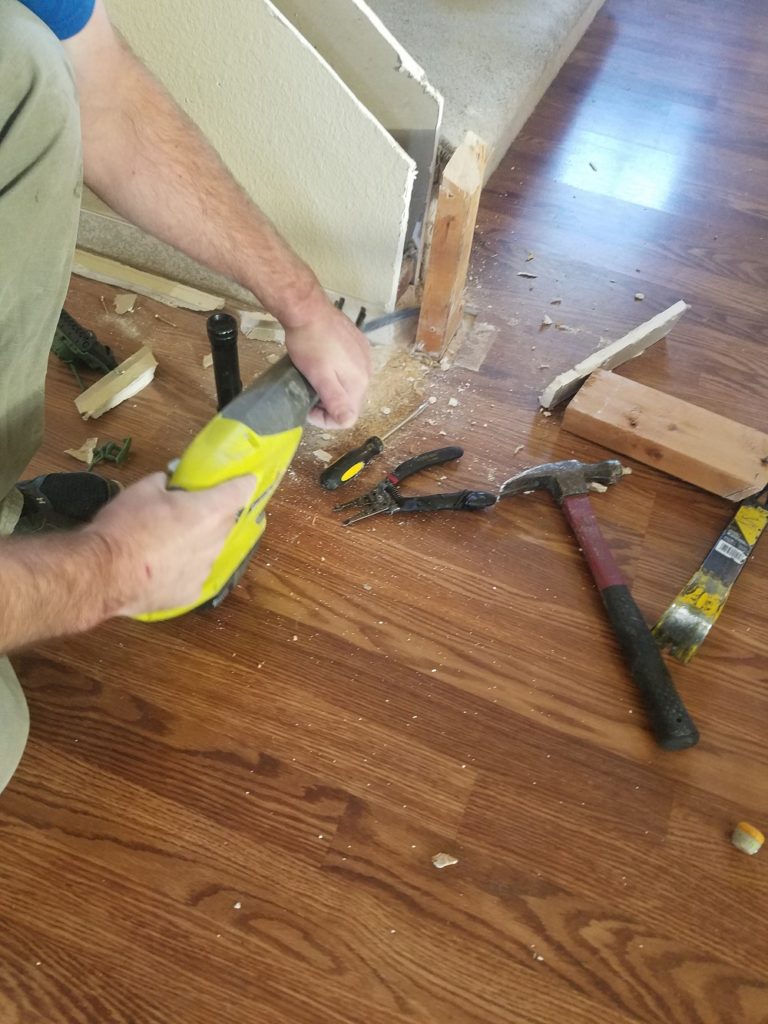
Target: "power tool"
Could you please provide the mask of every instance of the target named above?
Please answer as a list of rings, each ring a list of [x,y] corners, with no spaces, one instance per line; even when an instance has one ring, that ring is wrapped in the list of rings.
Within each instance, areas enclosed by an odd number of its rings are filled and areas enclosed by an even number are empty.
[[[286,355],[248,387],[234,398],[198,433],[178,461],[170,465],[168,487],[194,491],[206,489],[236,477],[251,474],[257,479],[249,503],[240,513],[197,599],[187,606],[153,612],[136,616],[146,622],[167,620],[197,609],[216,607],[231,591],[242,576],[266,526],[265,509],[292,460],[301,439],[307,414],[317,401],[317,394]]]

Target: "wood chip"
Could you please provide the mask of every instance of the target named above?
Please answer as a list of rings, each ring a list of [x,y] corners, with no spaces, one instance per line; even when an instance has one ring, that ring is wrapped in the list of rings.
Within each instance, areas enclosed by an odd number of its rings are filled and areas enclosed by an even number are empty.
[[[116,313],[120,315],[135,312],[135,303],[138,296],[136,293],[117,293],[113,299],[113,305]]]
[[[313,456],[319,461],[323,463],[327,464],[331,462],[333,457],[330,453],[322,449],[318,449],[313,452]]]
[[[554,321],[552,319],[549,315],[545,315],[541,322],[541,326],[544,327],[552,325]]]
[[[90,437],[77,449],[66,449],[64,453],[80,461],[89,465],[93,462],[94,452],[98,442],[98,437]]]
[[[213,354],[209,353],[203,356],[202,363],[202,368],[206,369],[210,368],[213,364]]]
[[[440,852],[432,858],[432,862],[435,868],[442,869],[446,867],[455,865],[458,863],[458,859],[447,853]]]
[[[737,825],[732,834],[731,841],[734,846],[741,851],[749,855],[753,855],[759,852],[765,841],[765,837],[761,831],[747,822],[743,821]]]

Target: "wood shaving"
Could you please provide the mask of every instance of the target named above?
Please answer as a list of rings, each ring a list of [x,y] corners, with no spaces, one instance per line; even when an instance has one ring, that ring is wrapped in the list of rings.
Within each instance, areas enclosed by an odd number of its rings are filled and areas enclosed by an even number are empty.
[[[432,862],[435,868],[440,869],[458,864],[458,859],[447,853],[440,852],[432,858]]]
[[[554,321],[552,319],[549,315],[544,315],[544,316],[541,322],[541,326],[544,327],[552,325]]]
[[[213,364],[213,356],[210,352],[203,357],[202,362],[202,368],[206,369],[210,368]]]
[[[113,305],[116,313],[120,315],[135,312],[135,303],[138,296],[136,293],[119,293],[113,297]]]
[[[76,459],[89,465],[93,462],[94,452],[98,442],[98,437],[89,437],[79,449],[66,449],[64,453]]]
[[[588,486],[589,486],[589,490],[598,493],[604,493],[608,490],[607,486],[597,481],[591,481]]]

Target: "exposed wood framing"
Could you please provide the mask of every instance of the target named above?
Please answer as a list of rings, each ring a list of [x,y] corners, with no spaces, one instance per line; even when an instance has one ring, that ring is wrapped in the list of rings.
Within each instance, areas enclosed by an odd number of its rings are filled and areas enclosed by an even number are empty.
[[[437,357],[441,355],[454,336],[461,322],[464,292],[474,231],[488,152],[485,144],[475,133],[469,132],[449,161],[442,175],[425,278],[420,317],[416,338],[418,347]]]
[[[586,382],[567,409],[563,421],[566,430],[684,480],[705,490],[735,501],[740,500],[759,491],[768,484],[768,435],[724,417],[604,370],[598,370]]]
[[[78,411],[84,419],[94,419],[135,395],[150,383],[154,376],[157,362],[150,347],[144,346],[76,398],[75,403]]]
[[[621,338],[594,352],[571,369],[561,374],[550,383],[541,394],[539,401],[542,408],[549,409],[564,401],[576,392],[583,381],[595,370],[602,369],[610,370],[639,355],[668,334],[689,306],[681,300],[646,322],[638,326]]]

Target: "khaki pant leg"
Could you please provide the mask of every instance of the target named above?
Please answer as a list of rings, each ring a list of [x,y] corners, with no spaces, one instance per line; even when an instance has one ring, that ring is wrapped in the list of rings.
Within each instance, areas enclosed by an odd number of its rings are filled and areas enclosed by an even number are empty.
[[[17,0],[0,0],[0,527],[5,534],[12,529],[19,510],[19,495],[13,488],[42,439],[44,387],[48,353],[69,280],[72,254],[75,242],[82,184],[82,162],[78,105],[71,70],[62,47],[44,24]],[[28,712],[21,688],[8,660],[0,657],[0,791],[6,785],[20,759],[28,733]]]

